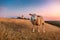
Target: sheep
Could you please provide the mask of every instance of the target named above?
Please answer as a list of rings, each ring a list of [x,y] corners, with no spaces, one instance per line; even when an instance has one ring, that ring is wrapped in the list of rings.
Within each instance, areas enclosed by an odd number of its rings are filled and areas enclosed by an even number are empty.
[[[37,25],[38,32],[40,32],[40,27],[42,27],[43,32],[45,32],[44,21],[43,17],[35,14],[29,14],[31,17],[31,21],[33,25],[33,32],[35,32],[35,28],[34,25]]]

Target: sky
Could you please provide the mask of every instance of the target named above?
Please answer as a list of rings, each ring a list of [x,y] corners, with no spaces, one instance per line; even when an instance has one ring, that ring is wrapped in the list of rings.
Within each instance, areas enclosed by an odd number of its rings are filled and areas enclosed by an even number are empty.
[[[17,17],[23,15],[28,18],[29,16],[30,18],[29,13],[33,14],[35,13],[37,13],[35,14],[40,15],[44,17],[44,20],[55,20],[60,21],[60,0],[0,0],[0,17],[5,17],[9,18],[10,17]]]

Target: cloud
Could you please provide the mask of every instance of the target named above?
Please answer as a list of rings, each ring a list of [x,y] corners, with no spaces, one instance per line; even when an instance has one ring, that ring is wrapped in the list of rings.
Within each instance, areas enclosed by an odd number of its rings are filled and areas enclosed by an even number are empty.
[[[47,20],[60,20],[60,3],[58,2],[52,2],[48,4],[43,7],[41,11],[43,11],[39,13],[40,15],[40,13],[44,16],[45,20],[47,17]]]

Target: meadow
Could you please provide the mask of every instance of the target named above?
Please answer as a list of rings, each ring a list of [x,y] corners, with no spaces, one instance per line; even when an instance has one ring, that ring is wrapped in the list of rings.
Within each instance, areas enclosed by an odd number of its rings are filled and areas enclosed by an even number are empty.
[[[0,40],[60,40],[60,31],[59,33],[60,29],[59,31],[49,31],[47,28],[46,31],[47,29],[46,33],[41,33],[43,32],[39,33],[37,31],[33,33],[32,31],[32,27],[31,29],[32,25],[31,22],[29,20],[25,20],[15,19],[0,19]],[[59,28],[58,27],[58,29],[59,29]],[[51,29],[50,28],[50,30],[51,30]]]

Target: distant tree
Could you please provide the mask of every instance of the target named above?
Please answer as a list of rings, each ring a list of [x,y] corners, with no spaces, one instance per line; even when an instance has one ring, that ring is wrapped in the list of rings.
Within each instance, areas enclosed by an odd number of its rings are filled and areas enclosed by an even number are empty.
[[[21,19],[21,17],[17,17],[17,19]]]

